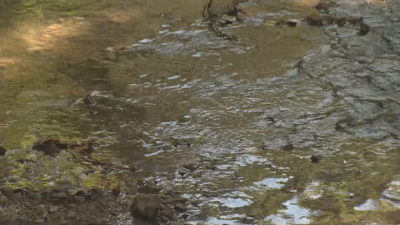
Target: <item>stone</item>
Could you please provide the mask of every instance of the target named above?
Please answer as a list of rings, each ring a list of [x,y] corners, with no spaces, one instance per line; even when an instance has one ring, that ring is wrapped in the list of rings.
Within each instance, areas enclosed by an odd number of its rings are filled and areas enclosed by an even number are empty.
[[[3,147],[0,146],[0,156],[4,156],[6,154],[7,150]]]
[[[50,198],[55,199],[62,199],[66,198],[67,194],[64,192],[53,192],[50,194]]]
[[[359,34],[362,36],[364,36],[368,34],[370,30],[370,26],[362,22],[361,24],[360,22],[360,29]]]
[[[162,222],[177,221],[178,219],[178,213],[176,211],[172,210],[163,210],[161,214],[161,218]]]
[[[116,197],[118,197],[120,193],[120,185],[118,185],[114,187],[111,191],[112,194]]]
[[[85,202],[85,197],[80,195],[76,195],[72,198],[79,203],[81,203],[81,204]]]
[[[161,199],[159,195],[155,194],[137,194],[133,199],[130,209],[132,218],[137,218],[148,222],[159,223],[160,221]]]
[[[149,183],[145,184],[145,185],[138,188],[138,193],[151,194],[156,194],[160,192],[161,191],[161,187],[160,187],[153,183]]]
[[[1,193],[6,196],[12,195],[14,193],[14,189],[9,187],[4,187],[0,189]]]
[[[73,211],[69,211],[66,217],[69,219],[72,219],[77,218],[78,214],[77,212]]]
[[[138,189],[137,185],[133,185],[129,188],[125,189],[125,194],[128,195],[136,195],[138,191]]]
[[[198,165],[196,164],[186,164],[182,166],[184,167],[184,168],[189,170],[192,171],[196,170],[198,167]]]
[[[96,189],[92,189],[88,191],[86,195],[88,198],[92,200],[100,196],[100,192]]]
[[[60,207],[59,209],[59,206],[51,205],[53,206],[50,206],[49,212],[53,213],[59,211]]]
[[[179,212],[186,212],[187,210],[187,206],[183,203],[180,202],[174,205],[174,209]]]
[[[41,218],[43,219],[38,219],[33,222],[40,224],[41,224],[45,223],[45,219]]]
[[[28,195],[28,197],[36,200],[40,200],[42,198],[42,194],[35,192],[29,192]]]
[[[0,195],[0,204],[6,204],[8,202],[8,198],[6,196],[2,195],[1,197]]]
[[[181,202],[185,202],[188,200],[182,197],[171,197],[173,198],[169,198],[163,201],[164,204],[172,204]]]
[[[317,27],[323,26],[323,17],[319,15],[311,15],[306,18],[306,20],[307,24],[311,26],[319,26]]]
[[[95,101],[93,97],[89,94],[87,94],[84,98],[83,100],[84,104],[89,105],[95,105]]]
[[[313,7],[315,9],[319,11],[321,11],[325,13],[328,13],[330,8],[333,7],[337,6],[337,4],[335,2],[331,1],[327,2],[321,2]]]

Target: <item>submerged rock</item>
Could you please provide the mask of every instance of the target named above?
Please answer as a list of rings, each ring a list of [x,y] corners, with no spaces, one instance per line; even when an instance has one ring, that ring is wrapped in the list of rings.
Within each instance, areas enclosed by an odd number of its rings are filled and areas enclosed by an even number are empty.
[[[307,24],[311,26],[319,26],[317,27],[323,26],[323,17],[320,15],[311,15],[306,18],[306,20]]]
[[[0,146],[0,156],[4,156],[6,154],[7,150],[3,147]]]
[[[66,149],[67,147],[67,145],[63,143],[62,143],[58,140],[46,140],[41,143],[39,142],[35,142],[32,148],[33,149],[38,151],[42,151],[45,155],[55,156],[55,154],[59,153],[62,149]]]
[[[363,36],[368,34],[370,30],[370,26],[362,22],[360,24],[360,29],[359,33],[362,37]]]
[[[134,218],[140,219],[145,221],[159,224],[161,219],[161,199],[159,195],[155,194],[137,194],[133,199],[131,207],[130,206],[131,212],[131,216]]]
[[[111,191],[112,194],[116,197],[118,197],[120,193],[120,185],[116,185]]]
[[[160,187],[153,183],[146,183],[145,185],[138,188],[138,192],[140,193],[149,194],[153,194],[151,193],[155,194],[160,192],[161,191],[161,187]]]
[[[86,95],[83,101],[85,104],[90,105],[94,105],[95,103],[95,101],[93,97],[89,94],[87,95]]]
[[[173,221],[177,221],[178,219],[178,213],[176,211],[172,210],[164,210],[163,212],[162,210],[161,217],[161,221],[164,222]]]
[[[314,6],[313,8],[319,11],[321,11],[325,13],[328,13],[330,8],[333,7],[337,6],[338,5],[334,2],[332,1],[329,1],[325,2],[321,2]]]

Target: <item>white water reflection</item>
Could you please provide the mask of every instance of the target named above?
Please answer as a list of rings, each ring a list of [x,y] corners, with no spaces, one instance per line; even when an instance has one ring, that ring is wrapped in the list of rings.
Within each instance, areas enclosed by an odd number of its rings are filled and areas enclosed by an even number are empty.
[[[366,202],[357,207],[354,207],[355,210],[362,211],[374,211],[379,210],[379,202],[376,200],[370,199],[369,198]]]
[[[299,197],[295,196],[293,198],[283,203],[283,205],[287,207],[286,208],[285,210],[280,210],[279,213],[269,216],[266,220],[273,223],[274,224],[284,225],[289,224],[310,224],[311,220],[309,218],[311,213],[310,210],[302,207],[298,206],[298,198]]]
[[[252,189],[257,189],[255,190],[262,189],[278,189],[282,188],[289,179],[290,178],[267,178],[263,180],[258,182],[255,182],[255,187],[252,187]]]

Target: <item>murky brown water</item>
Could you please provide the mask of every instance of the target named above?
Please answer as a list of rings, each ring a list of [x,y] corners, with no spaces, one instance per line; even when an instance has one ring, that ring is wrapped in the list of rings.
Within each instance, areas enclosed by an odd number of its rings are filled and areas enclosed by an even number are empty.
[[[241,39],[237,42],[220,39],[201,22],[201,11],[206,1],[161,0],[114,1],[2,1],[0,7],[0,144],[9,149],[30,147],[34,141],[52,138],[61,140],[92,139],[102,144],[97,153],[109,152],[128,162],[134,162],[153,174],[154,178],[165,188],[177,191],[191,200],[187,222],[212,224],[269,223],[273,224],[399,222],[393,213],[399,210],[397,159],[398,137],[397,114],[398,32],[393,28],[390,33],[385,26],[396,27],[398,15],[394,12],[398,4],[391,2],[344,1],[335,14],[362,15],[377,31],[364,37],[358,36],[354,27],[339,28],[332,26],[327,28],[311,27],[303,23],[294,28],[273,26],[273,21],[283,17],[299,21],[311,12],[317,1],[249,1],[240,6],[251,18],[228,29]],[[97,103],[90,109],[79,100],[90,92]],[[194,171],[187,171],[181,166],[192,163],[198,166]],[[310,162],[310,156],[322,157],[317,165]],[[303,58],[301,72],[296,69],[296,62]],[[382,41],[382,32],[388,37]]]

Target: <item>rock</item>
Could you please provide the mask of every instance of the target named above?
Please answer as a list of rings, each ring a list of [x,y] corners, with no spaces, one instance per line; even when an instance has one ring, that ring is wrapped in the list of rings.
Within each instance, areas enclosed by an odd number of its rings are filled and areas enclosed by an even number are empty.
[[[282,147],[282,150],[288,152],[292,152],[294,148],[293,144],[290,143]]]
[[[4,156],[6,154],[7,150],[3,147],[0,146],[0,156]]]
[[[142,219],[142,220],[150,222],[159,223],[160,221],[161,199],[159,195],[155,194],[137,194],[133,199],[131,207],[130,206],[131,216],[134,218]]]
[[[183,203],[180,202],[174,205],[174,209],[179,212],[186,212],[187,210],[187,206]]]
[[[118,197],[120,193],[120,185],[118,185],[114,187],[111,191],[112,194],[116,197]]]
[[[83,196],[79,195],[75,195],[73,198],[74,200],[82,204],[83,203],[84,203],[86,198]]]
[[[88,191],[86,197],[92,200],[100,196],[100,192],[96,189],[92,189]]]
[[[363,23],[363,17],[358,17],[353,16],[349,17],[345,20],[348,20],[346,21],[353,25],[355,25]]]
[[[14,195],[9,196],[9,199],[16,200],[16,201],[22,199],[23,197],[22,193],[18,192],[16,193],[12,194]]]
[[[360,22],[360,29],[359,34],[362,36],[364,36],[368,34],[370,30],[370,26],[362,22],[361,24]]]
[[[49,212],[53,213],[59,211],[60,208],[58,206],[52,205],[51,207],[50,205]]]
[[[168,208],[166,204],[162,203],[161,206],[162,211],[163,210],[167,210]]]
[[[129,188],[125,189],[125,194],[128,195],[136,195],[138,191],[138,189],[137,185],[133,185]]]
[[[46,207],[44,204],[39,204],[41,205],[37,205],[35,209],[35,211],[42,214],[46,212],[47,212]]]
[[[3,195],[7,196],[7,197],[12,195],[14,193],[14,189],[10,187],[4,187],[0,189],[0,190]]]
[[[329,12],[329,8],[337,6],[337,4],[336,3],[332,1],[327,1],[329,2],[321,2],[313,7],[315,9],[319,11],[321,11],[325,13],[328,13]]]
[[[67,220],[63,219],[59,221],[59,224],[69,224],[67,225],[72,224],[73,224],[73,221],[71,220]]]
[[[41,201],[37,200],[34,199],[30,201],[30,205],[32,206],[36,206],[40,204],[40,202]]]
[[[77,212],[73,211],[69,211],[66,217],[69,219],[72,219],[77,218],[78,214]]]
[[[297,26],[297,22],[288,20],[289,21],[282,20],[278,20],[280,21],[276,21],[275,26],[282,26],[295,27]]]
[[[198,167],[198,165],[196,164],[186,164],[182,166],[184,167],[184,168],[189,170],[192,171],[196,170]]]
[[[45,223],[45,219],[43,217],[42,219],[38,219],[33,222],[36,223],[42,224]]]
[[[0,195],[0,204],[6,204],[8,202],[8,198],[6,196],[2,195],[1,197]]]
[[[319,157],[315,156],[311,156],[310,161],[313,163],[317,163],[322,159]]]
[[[87,94],[83,100],[83,102],[87,105],[94,105],[95,103],[95,101],[93,97],[89,94],[88,95]]]
[[[53,191],[53,193],[52,191],[49,197],[53,199],[62,199],[66,198],[67,194],[64,192],[57,192]]]
[[[319,15],[311,15],[306,18],[306,20],[307,24],[311,26],[319,26],[317,27],[323,26],[323,17]]]
[[[66,205],[70,208],[75,208],[76,206],[76,204],[72,203]]]
[[[35,192],[29,192],[28,195],[28,197],[36,200],[40,200],[42,198],[42,194]]]
[[[172,197],[174,198],[169,198],[163,201],[164,204],[175,204],[180,202],[184,202],[183,203],[187,201],[188,200],[182,197]]]
[[[183,176],[189,172],[185,170],[182,170],[178,172],[181,176]]]
[[[42,143],[36,142],[35,142],[32,148],[33,149],[38,151],[42,151],[45,155],[55,156],[55,154],[59,153],[61,150],[67,148],[67,145],[62,143],[58,140],[47,140]]]
[[[163,210],[161,214],[161,218],[162,222],[177,221],[178,219],[178,213],[176,211],[172,210]]]
[[[160,192],[161,191],[161,187],[160,187],[153,183],[147,183],[143,186],[138,188],[138,193],[151,194],[156,194]]]
[[[339,27],[343,27],[346,23],[346,19],[344,18],[338,18],[336,21],[337,26]]]

